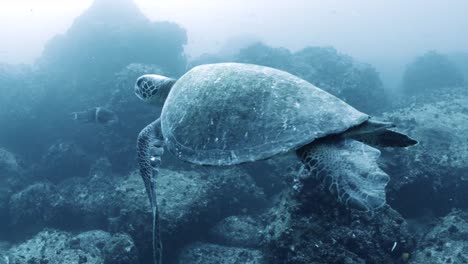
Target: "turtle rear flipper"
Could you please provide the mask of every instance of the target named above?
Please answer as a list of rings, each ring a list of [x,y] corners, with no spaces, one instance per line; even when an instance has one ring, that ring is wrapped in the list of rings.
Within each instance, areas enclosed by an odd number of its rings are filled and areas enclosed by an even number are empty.
[[[328,139],[312,143],[298,150],[297,154],[306,168],[311,174],[311,176],[319,178],[328,188],[332,193],[336,193],[339,202],[344,204],[349,207],[364,211],[373,211],[385,205],[386,201],[385,188],[389,180],[389,176],[377,166],[377,160],[380,155],[380,151],[357,141],[350,139],[332,140]]]
[[[394,123],[380,121],[369,119],[369,120],[358,126],[350,129],[342,134],[342,138],[348,138],[356,140],[375,147],[406,147],[414,145],[418,143],[418,142],[405,134],[391,129],[395,127]]]
[[[146,126],[140,133],[137,140],[137,150],[138,162],[140,170],[140,174],[144,182],[147,194],[148,195],[152,211],[152,215],[153,225],[152,229],[153,241],[153,264],[162,264],[162,246],[160,234],[160,227],[158,206],[156,196],[156,179],[159,174],[159,169],[164,148],[164,139],[161,132],[161,123],[159,117],[158,119]]]
[[[352,137],[354,139],[369,145],[377,147],[406,147],[414,145],[419,142],[404,134],[393,130],[387,129],[379,133],[368,134],[356,135]]]

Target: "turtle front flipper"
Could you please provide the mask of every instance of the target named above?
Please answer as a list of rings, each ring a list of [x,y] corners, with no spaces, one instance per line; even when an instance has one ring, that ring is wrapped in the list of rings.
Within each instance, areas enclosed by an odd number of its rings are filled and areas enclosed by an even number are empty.
[[[164,149],[164,139],[161,132],[161,125],[159,117],[157,120],[151,123],[142,130],[139,134],[137,142],[138,163],[139,165],[140,174],[144,182],[147,194],[149,198],[152,211],[152,215],[153,225],[152,229],[153,237],[153,258],[154,264],[162,264],[162,247],[160,233],[160,228],[158,206],[156,196],[156,177],[158,176],[161,159]]]
[[[332,193],[336,193],[338,201],[350,207],[360,210],[372,212],[386,204],[385,193],[385,188],[389,180],[389,176],[377,166],[377,160],[380,155],[380,151],[376,149],[357,141],[349,139],[339,139],[333,138],[316,141],[299,149],[297,154],[304,165],[314,178],[316,177],[326,184],[328,188]]]

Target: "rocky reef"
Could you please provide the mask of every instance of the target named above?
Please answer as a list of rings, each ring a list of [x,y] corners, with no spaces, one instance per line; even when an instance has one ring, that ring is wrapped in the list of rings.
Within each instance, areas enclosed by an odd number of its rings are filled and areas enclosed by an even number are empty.
[[[419,249],[415,252],[411,263],[417,264],[422,263],[468,263],[468,246],[466,242],[466,239],[468,235],[468,223],[467,219],[468,213],[465,211],[455,210],[436,222],[434,226],[430,228],[428,232],[424,234],[420,240]]]
[[[452,61],[447,55],[434,51],[429,51],[413,60],[406,68],[402,80],[402,87],[401,87],[406,94],[421,94],[427,92],[431,92],[443,88],[451,88],[463,86],[465,82],[464,78],[464,74],[458,67],[457,62],[459,63],[462,61]]]
[[[333,47],[308,47],[296,52],[292,52],[285,48],[278,48],[272,47],[260,42],[257,42],[241,48],[235,54],[207,54],[195,59],[190,62],[190,67],[201,64],[228,61],[257,64],[271,67],[287,71],[300,77],[340,98],[360,110],[369,113],[379,113],[388,107],[389,101],[378,72],[374,67],[368,64],[357,61],[351,57],[340,53]],[[368,98],[368,100],[362,100],[363,97]]]
[[[99,230],[88,231],[76,235],[66,232],[51,229],[42,231],[30,239],[20,244],[11,247],[8,252],[1,255],[9,263],[26,263],[31,264],[54,263],[73,263],[82,264],[86,263],[95,264],[107,264],[140,263],[138,257],[137,250],[133,242],[132,238],[124,234],[116,234],[112,235],[107,232]]]
[[[465,88],[457,88],[448,93],[441,91],[409,100],[401,107],[392,112],[387,113],[382,117],[399,125],[403,130],[419,140],[419,145],[403,150],[383,150],[383,165],[392,177],[389,189],[390,194],[389,203],[395,208],[407,216],[421,215],[428,210],[439,215],[447,214],[452,207],[467,208],[467,200],[465,194],[468,190],[468,184],[466,170],[468,158],[468,151],[466,141],[468,134],[468,95]]]
[[[164,263],[196,264],[363,263],[467,263],[468,166],[468,92],[461,82],[439,83],[436,88],[418,84],[419,92],[403,94],[401,98],[391,98],[384,88],[376,69],[330,47],[308,47],[295,52],[261,43],[252,43],[225,54],[207,54],[188,63],[183,49],[187,41],[186,30],[172,22],[150,22],[130,0],[96,0],[92,6],[76,20],[68,31],[50,41],[40,59],[32,66],[0,65],[0,245],[0,264],[150,263],[151,259],[151,211],[142,180],[137,170],[135,141],[139,131],[158,116],[161,109],[140,102],[133,94],[134,79],[143,74],[160,74],[176,78],[189,68],[202,63],[230,61],[253,63],[279,68],[300,76],[379,119],[391,121],[402,131],[419,140],[418,146],[401,149],[381,149],[380,166],[392,177],[387,189],[387,205],[373,213],[360,212],[337,203],[327,187],[317,179],[303,178],[297,188],[297,158],[292,155],[230,167],[195,166],[178,160],[169,153],[163,155],[161,172],[157,181],[158,201],[160,205]],[[72,121],[70,113],[99,105],[111,109],[119,118],[119,122],[112,125],[83,124]],[[426,67],[407,72],[418,76],[407,80],[424,79]],[[421,60],[415,60],[415,68],[422,66]],[[448,68],[446,58],[437,57]]]

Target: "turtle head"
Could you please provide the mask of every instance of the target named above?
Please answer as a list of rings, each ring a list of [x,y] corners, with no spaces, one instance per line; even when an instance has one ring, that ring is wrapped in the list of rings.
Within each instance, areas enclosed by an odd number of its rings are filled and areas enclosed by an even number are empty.
[[[169,93],[169,92],[176,80],[174,79],[159,75],[152,74],[148,74],[139,77],[136,81],[134,91],[137,97],[146,102],[158,106],[163,106],[164,103]]]

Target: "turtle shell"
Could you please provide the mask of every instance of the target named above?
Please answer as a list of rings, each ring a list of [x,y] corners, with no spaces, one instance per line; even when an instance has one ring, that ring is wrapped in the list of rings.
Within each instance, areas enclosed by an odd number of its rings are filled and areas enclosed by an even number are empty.
[[[297,149],[317,139],[328,135],[340,133],[367,120],[369,116],[360,112],[336,97],[318,88],[305,80],[284,71],[262,66],[237,63],[220,63],[197,66],[184,74],[173,86],[164,104],[161,114],[161,127],[167,148],[179,158],[192,163],[207,165],[229,165],[265,159],[281,153]]]

